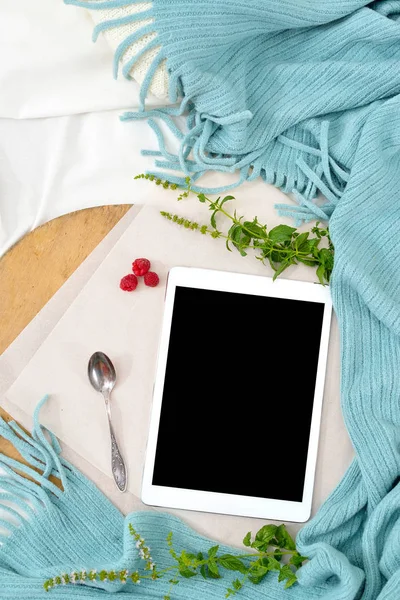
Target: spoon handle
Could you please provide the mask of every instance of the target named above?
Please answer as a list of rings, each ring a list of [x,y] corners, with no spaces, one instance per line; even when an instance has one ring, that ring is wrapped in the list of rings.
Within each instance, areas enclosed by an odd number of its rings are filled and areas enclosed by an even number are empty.
[[[109,424],[110,435],[111,439],[111,458],[112,472],[114,480],[118,488],[121,492],[125,492],[127,488],[127,478],[126,467],[117,443],[112,423],[110,406],[109,397],[105,396],[104,398],[105,400]]]

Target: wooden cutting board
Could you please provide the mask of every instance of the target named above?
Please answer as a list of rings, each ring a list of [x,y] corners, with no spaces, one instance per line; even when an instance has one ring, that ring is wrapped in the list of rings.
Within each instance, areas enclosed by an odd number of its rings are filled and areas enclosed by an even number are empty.
[[[125,214],[129,210],[130,205],[99,207],[75,212],[54,220],[38,228],[26,236],[9,251],[0,261],[0,355],[4,351],[65,282],[75,270]],[[17,459],[22,459],[9,442],[0,436],[0,452]],[[0,415],[7,420],[13,418],[0,407]]]

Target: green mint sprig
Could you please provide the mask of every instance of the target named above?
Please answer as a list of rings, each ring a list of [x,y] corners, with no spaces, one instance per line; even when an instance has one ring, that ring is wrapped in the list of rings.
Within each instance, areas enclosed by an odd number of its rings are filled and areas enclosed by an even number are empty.
[[[301,555],[296,549],[295,543],[284,525],[277,526],[272,524],[263,526],[254,537],[248,532],[243,540],[245,546],[254,549],[251,553],[233,555],[219,552],[219,545],[211,547],[205,555],[201,552],[194,554],[183,551],[178,555],[172,544],[172,533],[170,533],[167,540],[171,555],[177,563],[176,568],[180,576],[186,578],[194,577],[199,574],[206,579],[220,579],[222,570],[237,572],[241,574],[233,580],[226,593],[225,598],[235,595],[247,581],[254,584],[258,584],[266,577],[269,572],[276,571],[280,582],[285,582],[286,589],[292,586],[297,580],[296,572],[308,558]],[[180,580],[176,576],[170,583],[175,586]],[[163,600],[170,600],[169,592]]]
[[[301,263],[314,268],[320,284],[325,285],[329,283],[334,263],[334,248],[327,228],[321,227],[319,222],[309,231],[300,233],[296,228],[283,224],[268,230],[267,225],[260,223],[256,216],[249,222],[242,216],[238,216],[236,210],[232,213],[227,210],[226,203],[235,199],[230,195],[212,200],[204,194],[196,194],[199,201],[204,204],[208,204],[209,209],[212,213],[210,219],[210,225],[196,223],[178,215],[164,211],[160,211],[163,217],[191,230],[196,230],[205,235],[209,235],[215,239],[220,238],[224,239],[228,250],[232,251],[232,245],[244,258],[250,249],[256,252],[256,258],[264,263],[268,262],[274,272],[274,280],[289,267]],[[177,185],[157,178],[153,175],[141,174],[134,179],[144,178],[152,181],[166,189],[177,189]],[[231,221],[231,226],[225,233],[217,227],[217,217],[220,213]],[[192,192],[189,176],[186,180],[186,190],[179,195],[178,200],[189,197]]]
[[[46,592],[60,585],[81,584],[88,582],[117,582],[126,584],[128,580],[137,585],[143,579],[157,580],[167,575],[171,576],[169,589],[163,600],[171,600],[171,590],[183,579],[199,576],[212,580],[221,578],[221,570],[237,572],[241,575],[236,577],[227,589],[225,598],[235,595],[247,581],[257,585],[272,571],[278,572],[278,582],[285,582],[285,589],[290,587],[297,582],[296,572],[307,559],[296,550],[295,543],[284,525],[265,525],[252,537],[251,532],[247,533],[243,540],[243,545],[253,550],[249,553],[233,555],[219,552],[219,544],[209,548],[206,553],[200,552],[196,554],[183,550],[178,553],[173,546],[173,535],[171,531],[167,537],[167,545],[174,564],[159,571],[142,536],[129,523],[129,532],[134,537],[139,556],[144,562],[144,569],[132,571],[83,570],[57,576],[45,581],[43,586]]]

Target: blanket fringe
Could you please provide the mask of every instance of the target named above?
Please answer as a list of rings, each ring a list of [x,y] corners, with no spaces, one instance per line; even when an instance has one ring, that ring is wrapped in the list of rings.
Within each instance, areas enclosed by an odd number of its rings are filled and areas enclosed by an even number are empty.
[[[30,466],[24,464],[3,454],[0,454],[0,467],[4,473],[0,480],[0,509],[13,517],[20,526],[27,516],[32,516],[43,507],[49,507],[52,502],[52,498],[59,498],[68,487],[68,481],[66,473],[66,465],[62,464],[60,457],[61,447],[53,434],[40,425],[39,420],[40,409],[49,397],[45,396],[38,405],[34,413],[34,427],[31,438],[15,421],[7,423],[0,417],[0,435],[12,444]],[[12,531],[17,528],[8,522],[0,521],[5,530]],[[49,480],[50,475],[61,480],[62,490]],[[0,534],[1,542],[8,534]],[[50,441],[46,438],[46,433],[49,437]],[[20,508],[22,513],[15,509]]]
[[[266,146],[244,155],[229,155],[211,150],[215,136],[221,127],[242,127],[254,116],[247,110],[220,117],[208,114],[200,114],[191,100],[183,95],[181,78],[175,73],[169,73],[169,100],[175,104],[181,97],[179,105],[145,111],[145,101],[157,68],[166,57],[154,26],[154,12],[151,6],[140,12],[118,18],[108,19],[98,24],[93,30],[93,38],[95,42],[101,32],[126,24],[143,21],[143,26],[129,36],[117,47],[114,57],[114,78],[118,76],[120,62],[129,48],[145,36],[150,36],[145,45],[130,58],[122,68],[123,76],[130,79],[130,72],[140,58],[148,51],[158,49],[140,87],[140,109],[136,112],[127,112],[121,117],[122,121],[146,119],[156,135],[159,151],[143,150],[141,154],[155,157],[155,167],[162,170],[148,171],[148,173],[186,188],[185,178],[190,177],[193,191],[199,193],[218,194],[234,188],[246,181],[252,181],[259,177],[294,197],[297,205],[281,204],[276,205],[279,214],[294,219],[297,226],[314,219],[329,221],[350,176],[329,153],[329,121],[325,120],[321,124],[317,148],[303,143],[282,134]],[[201,187],[195,183],[204,173],[212,170],[229,173],[239,172],[238,180],[230,185],[213,188]],[[141,3],[140,0],[65,0],[66,4],[97,10],[118,8]],[[284,165],[271,165],[271,147],[278,143],[287,154],[292,150],[295,154],[294,163]],[[161,120],[173,134],[179,144],[178,154],[173,154],[167,150],[162,131],[155,119]],[[187,114],[186,132],[181,131],[172,118]],[[167,174],[163,169],[182,172],[183,176]],[[319,193],[326,198],[326,202],[315,202]]]
[[[281,134],[277,139],[277,143],[297,151],[298,155],[295,165],[305,182],[287,173],[280,173],[268,167],[268,159],[264,148],[242,156],[229,156],[208,151],[209,140],[220,126],[238,123],[252,117],[249,111],[222,119],[218,119],[208,115],[200,115],[195,109],[194,105],[185,97],[179,106],[145,111],[127,112],[121,117],[121,121],[126,121],[146,118],[156,136],[159,150],[142,150],[143,155],[156,157],[155,166],[163,171],[154,170],[147,173],[176,184],[185,188],[185,178],[189,176],[193,184],[206,172],[212,170],[231,173],[239,170],[239,179],[233,184],[216,188],[208,188],[192,184],[192,190],[198,193],[218,194],[234,188],[246,181],[251,181],[261,176],[264,181],[278,187],[285,193],[292,193],[298,205],[280,204],[275,205],[279,214],[294,219],[297,226],[315,219],[329,221],[349,178],[349,173],[341,167],[329,153],[329,121],[323,121],[320,128],[319,147],[309,146]],[[165,141],[162,131],[155,118],[160,119],[174,135],[179,143],[179,154],[173,154],[166,149]],[[188,108],[186,135],[178,127],[171,117],[182,115]],[[317,159],[317,166],[312,170],[307,161],[308,155]],[[183,172],[184,176],[172,176],[163,169]],[[320,205],[315,202],[319,193],[325,197],[326,202]]]
[[[143,0],[107,0],[103,1],[97,0],[64,0],[65,4],[88,9],[91,10],[106,10],[116,8],[130,6],[128,5],[143,3]]]

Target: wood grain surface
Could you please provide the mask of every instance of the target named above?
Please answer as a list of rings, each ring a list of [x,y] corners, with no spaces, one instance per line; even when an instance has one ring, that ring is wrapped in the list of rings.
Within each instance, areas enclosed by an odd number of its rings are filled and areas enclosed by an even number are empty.
[[[106,206],[79,211],[54,220],[38,228],[26,236],[7,253],[0,261],[0,355],[4,351],[99,243],[129,209],[130,205]],[[9,442],[0,436],[0,452],[17,459],[22,459]],[[0,415],[8,421],[12,418],[0,407]]]

